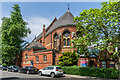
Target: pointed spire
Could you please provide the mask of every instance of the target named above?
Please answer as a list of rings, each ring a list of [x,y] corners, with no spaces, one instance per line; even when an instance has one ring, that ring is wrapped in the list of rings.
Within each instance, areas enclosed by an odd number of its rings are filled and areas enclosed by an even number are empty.
[[[69,12],[69,7],[70,5],[68,3],[68,10]]]

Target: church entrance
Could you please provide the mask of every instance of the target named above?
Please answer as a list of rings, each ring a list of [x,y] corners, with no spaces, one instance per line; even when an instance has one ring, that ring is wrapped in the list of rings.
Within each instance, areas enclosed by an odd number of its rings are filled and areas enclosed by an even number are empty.
[[[31,61],[31,66],[33,66],[33,61]]]
[[[89,67],[93,67],[94,65],[94,61],[89,61]]]

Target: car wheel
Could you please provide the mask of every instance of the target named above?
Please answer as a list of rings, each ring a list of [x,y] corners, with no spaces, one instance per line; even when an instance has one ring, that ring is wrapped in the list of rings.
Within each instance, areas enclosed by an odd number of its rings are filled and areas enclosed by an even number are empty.
[[[11,71],[14,72],[14,70]]]
[[[27,71],[27,74],[29,74],[29,71]]]
[[[55,73],[51,73],[51,77],[54,78],[55,77]]]
[[[42,72],[39,72],[39,75],[42,76]]]

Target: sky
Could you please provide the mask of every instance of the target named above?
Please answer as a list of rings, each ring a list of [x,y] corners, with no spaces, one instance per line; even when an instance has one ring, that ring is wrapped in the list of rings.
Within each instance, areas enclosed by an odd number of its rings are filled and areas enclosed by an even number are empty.
[[[95,8],[99,8],[100,10],[101,6],[101,2],[96,2],[93,0],[93,2],[71,2],[73,1],[69,2],[68,1],[66,2],[48,2],[46,1],[48,0],[44,0],[47,2],[40,2],[36,2],[36,0],[35,1],[25,2],[12,2],[2,1],[4,2],[0,3],[0,7],[3,7],[0,10],[2,13],[1,17],[10,17],[11,11],[12,11],[12,7],[14,4],[18,4],[20,7],[21,13],[23,17],[24,20],[28,23],[27,28],[28,26],[31,30],[31,34],[26,38],[25,39],[26,41],[31,42],[34,38],[34,37],[39,35],[42,31],[43,24],[47,25],[46,26],[46,27],[49,26],[49,25],[56,16],[57,18],[57,19],[61,17],[68,9],[68,3],[69,5],[70,11],[73,15],[75,18],[75,16],[79,16],[79,13],[86,9]]]

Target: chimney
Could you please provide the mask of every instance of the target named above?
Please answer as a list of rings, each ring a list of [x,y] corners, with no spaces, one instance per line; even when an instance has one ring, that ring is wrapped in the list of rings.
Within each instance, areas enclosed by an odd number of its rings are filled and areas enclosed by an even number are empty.
[[[45,29],[45,24],[43,24],[43,29]]]
[[[43,25],[43,34],[42,43],[43,41],[42,45],[45,46],[45,33],[46,35],[45,25]]]

